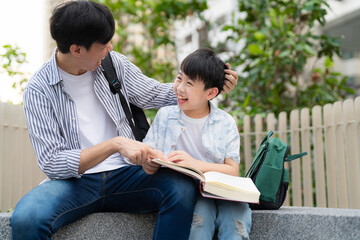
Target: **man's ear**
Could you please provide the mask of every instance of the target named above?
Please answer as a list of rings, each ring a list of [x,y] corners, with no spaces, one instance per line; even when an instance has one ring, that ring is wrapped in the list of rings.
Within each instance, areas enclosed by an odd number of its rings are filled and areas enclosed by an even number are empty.
[[[79,45],[75,44],[73,44],[70,46],[70,50],[71,54],[77,57],[79,57],[81,53],[81,49]]]
[[[218,92],[219,94],[219,89],[217,87],[213,87],[213,88],[208,89],[207,100],[210,100],[217,96]]]

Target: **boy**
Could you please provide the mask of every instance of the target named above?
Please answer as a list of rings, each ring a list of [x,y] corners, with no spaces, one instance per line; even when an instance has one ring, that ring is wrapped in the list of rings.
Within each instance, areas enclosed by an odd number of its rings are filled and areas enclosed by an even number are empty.
[[[146,159],[157,154],[149,146],[135,140],[117,96],[111,93],[107,82],[101,70],[101,61],[107,54],[111,54],[117,74],[122,83],[122,90],[126,100],[142,108],[156,108],[177,103],[171,84],[163,84],[147,77],[123,55],[113,51],[110,41],[114,35],[115,25],[113,17],[107,6],[91,1],[68,1],[55,8],[50,21],[50,30],[57,46],[51,58],[29,81],[24,93],[24,109],[27,121],[29,135],[35,151],[39,166],[51,181],[44,182],[25,195],[18,203],[11,217],[12,239],[49,239],[58,229],[91,213],[103,211],[142,213],[158,211],[153,239],[188,239],[196,196],[196,188],[190,179],[161,168]],[[236,73],[230,71],[229,83],[237,78]]]
[[[210,101],[222,91],[225,64],[209,49],[199,49],[185,58],[181,65],[179,73],[175,80],[173,88],[178,100],[178,106],[169,106],[160,109],[148,133],[143,142],[163,152],[169,161],[175,162],[180,165],[194,167],[204,172],[215,171],[231,175],[238,176],[239,172],[239,155],[240,141],[237,127],[233,118],[228,114],[212,105]],[[199,196],[195,207],[192,226],[190,235],[190,239],[212,239],[216,227],[219,239],[248,239],[251,226],[251,211],[247,203],[211,199]]]

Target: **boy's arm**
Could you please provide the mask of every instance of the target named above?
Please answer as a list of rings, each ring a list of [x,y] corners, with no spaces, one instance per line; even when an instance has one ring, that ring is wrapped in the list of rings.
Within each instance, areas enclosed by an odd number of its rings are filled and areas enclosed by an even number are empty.
[[[203,172],[214,171],[226,174],[237,176],[239,175],[239,164],[234,160],[230,158],[225,158],[224,163],[211,163],[195,159],[189,155],[189,154],[184,151],[177,150],[172,152],[168,155],[167,160],[174,162],[182,166],[191,167],[195,168]]]

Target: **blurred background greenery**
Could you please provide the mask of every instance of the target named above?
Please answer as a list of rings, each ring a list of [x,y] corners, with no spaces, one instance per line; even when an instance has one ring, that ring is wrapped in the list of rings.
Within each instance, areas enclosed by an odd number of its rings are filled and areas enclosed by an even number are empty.
[[[116,32],[113,41],[114,50],[124,54],[148,76],[163,82],[171,82],[176,75],[178,68],[179,60],[177,52],[176,35],[177,28],[185,21],[196,18],[206,36],[200,41],[199,47],[210,47],[235,69],[239,75],[239,81],[235,90],[220,99],[219,106],[240,119],[245,113],[253,116],[258,113],[264,113],[273,112],[277,114],[282,111],[289,111],[296,108],[309,107],[331,103],[356,93],[354,89],[347,84],[347,77],[333,70],[333,57],[341,55],[340,47],[341,42],[339,37],[326,36],[317,31],[317,27],[325,24],[325,16],[330,9],[326,0],[260,0],[254,1],[238,0],[236,6],[233,10],[230,23],[216,22],[209,21],[209,16],[205,17],[208,6],[207,0],[181,0],[177,1],[165,0],[96,0],[110,7],[116,21]],[[4,45],[5,53],[0,55],[1,66],[8,74],[14,77],[13,87],[22,91],[27,79],[26,74],[15,70],[14,65],[26,63],[26,55],[16,46]],[[211,41],[214,33],[215,28],[227,36],[214,45]],[[147,110],[147,116],[153,118],[156,112]]]

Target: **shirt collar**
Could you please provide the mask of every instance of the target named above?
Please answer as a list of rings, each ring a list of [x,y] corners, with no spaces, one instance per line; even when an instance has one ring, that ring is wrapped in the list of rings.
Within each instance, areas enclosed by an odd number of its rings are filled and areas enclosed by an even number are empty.
[[[62,81],[62,78],[60,73],[58,67],[56,60],[56,55],[58,51],[58,50],[56,47],[49,61],[50,68],[51,70],[54,74],[52,78],[49,78],[49,84],[51,85],[55,85]]]
[[[221,110],[218,109],[218,108],[213,105],[211,101],[209,101],[210,108],[209,121],[211,124],[214,121],[221,119],[219,114],[216,113]],[[180,115],[181,111],[179,107],[177,106],[175,109],[175,111],[173,111],[169,114],[169,118],[171,119],[175,119],[180,120]]]

